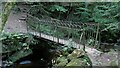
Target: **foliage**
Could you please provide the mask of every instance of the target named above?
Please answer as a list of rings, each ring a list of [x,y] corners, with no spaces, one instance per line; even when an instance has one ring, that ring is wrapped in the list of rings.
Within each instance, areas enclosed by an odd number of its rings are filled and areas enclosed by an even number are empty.
[[[58,60],[54,58],[60,58],[59,60],[61,61],[61,58],[59,56],[66,56],[66,57],[70,54],[75,50],[75,48],[64,46],[59,45],[61,46],[57,45],[59,44],[54,44],[51,42],[47,40],[41,39],[40,38],[38,42],[38,38],[28,34],[27,36],[27,34],[17,33],[11,33],[13,34],[8,33],[4,33],[3,34],[2,33],[0,37],[0,41],[2,41],[3,46],[3,50],[2,54],[7,55],[4,57],[3,58],[3,67],[9,66],[15,63],[16,61],[21,59],[22,58],[31,54],[35,55],[36,58],[37,58],[36,56],[39,56],[39,59],[44,58],[42,59],[49,63],[52,59],[53,60],[57,61]],[[91,62],[89,61],[85,61],[82,59],[89,60],[81,57],[82,60],[80,61],[84,61],[85,63],[87,62]],[[70,58],[67,58],[66,61],[66,63],[68,63],[68,59]],[[10,56],[7,56],[8,54]],[[53,64],[55,63],[51,64],[54,66]],[[61,64],[62,63],[58,64],[61,65]]]
[[[34,16],[40,18],[40,16],[39,17],[38,13],[42,15],[41,16],[43,16],[43,17],[47,15],[47,17],[54,19],[66,21],[66,20],[71,21],[78,23],[86,23],[86,22],[91,24],[92,22],[95,23],[99,23],[99,33],[100,37],[97,39],[95,39],[95,37],[90,36],[86,37],[88,40],[88,42],[85,42],[89,44],[89,45],[93,45],[96,40],[97,40],[97,43],[116,43],[119,38],[120,30],[120,20],[119,22],[120,16],[120,2],[108,2],[110,3],[102,2],[98,2],[100,3],[96,2],[90,3],[80,2],[79,4],[81,5],[75,5],[77,6],[73,5],[76,3],[71,3],[71,5],[67,5],[70,3],[67,3],[63,5],[62,4],[64,3],[42,3],[40,4],[45,5],[41,7],[44,8],[44,7],[47,8],[43,10],[45,10],[49,12],[50,13],[45,15],[39,12],[34,14]],[[72,29],[68,29],[54,27],[47,25],[46,26],[42,25],[41,26],[40,28],[39,26],[37,30],[40,31],[40,30],[44,33],[55,36],[58,35],[59,35],[60,38],[73,38],[78,39],[80,36],[82,32],[78,30],[79,31]],[[89,26],[90,27],[84,27],[85,31],[89,33],[92,32],[95,34],[96,34],[97,29],[93,27]],[[53,31],[54,29],[55,28],[57,28],[57,30]],[[91,42],[91,38],[88,37],[92,37],[93,38]],[[34,9],[32,8],[31,10],[35,10],[35,7]],[[44,11],[41,12],[45,13]],[[39,5],[38,3],[37,5]],[[36,10],[38,10],[37,8]],[[28,11],[30,12],[32,11]],[[34,27],[36,27],[35,25]]]
[[[6,57],[7,54],[11,56],[7,57],[6,63],[8,63],[8,66],[12,64],[16,61],[23,57],[27,56],[32,53],[32,51],[29,47],[31,46],[29,45],[34,45],[38,43],[37,41],[32,38],[32,36],[24,34],[20,33],[22,34],[16,33],[10,33],[12,34],[8,33],[2,33],[0,36],[0,41],[2,41],[2,54],[5,54]],[[13,52],[15,53],[12,53]]]
[[[77,13],[78,16],[79,14],[82,15],[78,18],[80,18],[80,21],[85,22],[91,22],[91,21],[96,23],[100,23],[100,30],[103,31],[101,30],[107,29],[107,33],[109,33],[113,36],[109,37],[106,37],[107,42],[116,42],[114,41],[113,40],[116,40],[117,40],[119,36],[120,31],[119,26],[120,20],[119,22],[120,17],[119,19],[120,11],[119,12],[120,8],[119,5],[120,7],[120,2],[116,3],[98,3],[93,6],[89,6],[89,3],[87,7],[86,6],[85,8],[86,4],[87,3],[83,4],[84,6],[76,8],[74,9],[76,10],[75,13]],[[106,33],[102,32],[101,32],[102,36],[101,34],[101,41],[102,39],[103,37],[104,39],[103,34],[104,34]],[[110,40],[108,39],[113,39],[111,40],[113,41],[108,41]],[[109,36],[109,34],[106,35]],[[91,30],[94,31],[96,30]]]
[[[32,4],[27,12],[31,14],[34,15],[36,15],[37,12],[37,16],[40,18],[44,16],[42,15],[46,16],[51,14],[52,13],[48,12],[46,5],[45,7],[44,4],[39,3],[35,4],[37,3],[33,4],[35,3],[29,3]],[[27,4],[29,4],[28,2]],[[30,11],[31,12],[29,12],[29,11]]]
[[[41,18],[45,17],[46,16],[50,18],[54,18],[60,20],[66,20],[82,22],[82,23],[89,22],[99,23],[100,24],[100,28],[101,42],[110,42],[108,43],[115,42],[115,44],[117,40],[120,39],[119,37],[120,31],[120,20],[119,22],[120,16],[120,2],[116,3],[79,3],[82,5],[76,6],[70,5],[68,6],[58,5],[55,3],[28,3],[31,4],[33,5],[31,6],[30,4],[30,7],[28,13],[29,13],[36,17]],[[2,33],[0,37],[0,41],[2,41],[3,47],[2,45],[3,50],[2,54],[8,54],[9,56],[6,61],[8,63],[12,64],[21,58],[27,56],[32,53],[32,49],[34,48],[30,48],[30,46],[34,47],[34,45],[38,44],[38,41],[33,38],[33,36],[24,34],[10,34]],[[34,24],[35,21],[33,22],[30,21],[29,25],[32,26],[29,28],[35,29],[44,33],[55,36],[57,35],[61,38],[68,38],[66,37],[72,38],[70,37],[72,34],[72,37],[79,38],[81,32],[73,29],[68,29],[53,27],[46,25]],[[78,54],[74,54],[72,55],[74,49],[69,46],[70,47],[63,47],[65,48],[61,49],[62,59],[60,53],[59,55],[60,57],[57,59],[60,60],[59,63],[56,63],[58,66],[62,64],[64,66],[68,64],[68,66],[74,65],[74,62],[78,62],[78,64],[84,62],[86,62],[84,63],[91,66],[91,62],[87,55],[86,54],[82,54],[78,56],[75,56]],[[42,53],[43,51],[45,54],[44,56],[41,56],[45,58],[44,59],[54,58],[52,57],[46,57],[46,54],[50,55],[51,55],[50,49],[53,48],[54,50],[55,46],[54,45],[49,43],[46,45],[47,44],[42,42],[44,41],[40,41],[39,44],[42,46],[37,48],[38,52]],[[6,5],[4,10],[3,11],[3,20],[1,20],[5,23],[6,22],[12,8],[14,4],[13,3],[9,3],[11,4]],[[94,33],[95,33],[96,29],[93,27],[85,27],[81,30],[85,29],[87,33],[88,32],[90,31]],[[88,45],[93,45],[96,39],[90,38],[87,41]],[[67,55],[70,55],[75,58],[77,57],[77,59],[71,59],[67,58],[70,57]],[[44,49],[40,52],[39,50],[41,49],[39,48]],[[60,50],[60,47],[58,47],[58,50]],[[36,26],[40,26],[41,27],[36,27]],[[54,28],[57,28],[55,31]],[[51,53],[54,54],[55,54],[55,52]],[[90,62],[89,64],[86,63],[88,62]],[[69,61],[72,61],[72,64],[71,62]],[[113,63],[112,61],[111,65]],[[10,5],[12,6],[7,6]],[[83,61],[78,61],[81,60]],[[72,45],[71,43],[70,45]],[[70,62],[70,65],[69,63]]]
[[[66,12],[68,10],[66,9],[62,6],[56,5],[52,5],[49,10],[53,12],[58,11],[62,12]]]

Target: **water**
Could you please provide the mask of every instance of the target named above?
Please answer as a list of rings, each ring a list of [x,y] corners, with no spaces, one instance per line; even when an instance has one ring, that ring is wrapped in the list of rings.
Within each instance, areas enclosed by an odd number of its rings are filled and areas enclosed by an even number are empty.
[[[19,63],[20,64],[31,64],[32,62],[28,60],[26,60]]]

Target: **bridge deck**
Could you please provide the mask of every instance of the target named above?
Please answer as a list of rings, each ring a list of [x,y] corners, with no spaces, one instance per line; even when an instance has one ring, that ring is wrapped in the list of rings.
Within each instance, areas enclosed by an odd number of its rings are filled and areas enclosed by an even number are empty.
[[[35,32],[30,32],[31,34],[36,35],[43,38],[53,41],[57,43],[63,44],[67,44],[65,45],[69,44],[70,40],[59,39],[59,43],[58,40],[58,39],[59,38],[55,37],[41,33]],[[85,49],[87,53],[92,53],[96,52],[101,53],[101,52],[93,48],[92,48],[85,46]],[[71,42],[75,44],[74,45],[73,47],[75,48],[79,48],[80,45],[80,49],[83,48],[83,45],[77,43],[73,41]]]

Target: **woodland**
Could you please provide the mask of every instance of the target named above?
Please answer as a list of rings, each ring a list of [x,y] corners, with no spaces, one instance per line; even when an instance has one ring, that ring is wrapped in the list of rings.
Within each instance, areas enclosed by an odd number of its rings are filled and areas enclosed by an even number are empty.
[[[65,68],[69,67],[74,68],[74,67],[83,68],[93,68],[94,66],[98,66],[102,68],[103,65],[110,66],[110,68],[118,68],[119,62],[119,57],[118,57],[120,42],[120,2],[3,2],[2,5],[2,9],[0,9],[0,46],[2,49],[2,51],[0,51],[0,54],[2,54],[2,67],[5,68],[9,67],[10,68],[35,68],[33,67],[40,68],[40,67],[47,68],[58,68],[60,67]],[[26,17],[22,17],[18,19],[24,21],[26,27],[27,32],[19,32],[22,28],[19,28],[18,32],[7,31],[6,30],[6,24],[11,22],[8,21],[11,19],[12,14],[19,16],[18,13],[25,13],[22,15]],[[67,42],[61,43],[61,40],[68,40],[68,44]],[[54,39],[53,40],[48,39],[47,37],[53,38]],[[13,25],[10,27],[18,26],[20,25]],[[38,33],[34,34],[33,33],[31,33],[36,31]],[[13,23],[17,23],[13,21],[12,23]],[[54,38],[58,39],[56,41]],[[15,29],[17,28],[13,28],[13,30]],[[93,48],[93,52],[92,54],[92,50]],[[108,58],[105,57],[107,56]]]

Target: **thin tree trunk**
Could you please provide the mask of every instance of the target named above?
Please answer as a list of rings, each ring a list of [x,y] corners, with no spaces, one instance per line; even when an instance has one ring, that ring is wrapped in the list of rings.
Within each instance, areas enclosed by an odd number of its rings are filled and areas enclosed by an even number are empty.
[[[94,47],[96,47],[97,43],[97,41],[99,33],[99,24],[98,22],[97,30],[96,34]]]
[[[0,20],[0,31],[1,33],[3,29],[7,20],[9,15],[11,11],[11,10],[15,4],[15,2],[8,2],[4,5],[6,6],[3,8]]]

